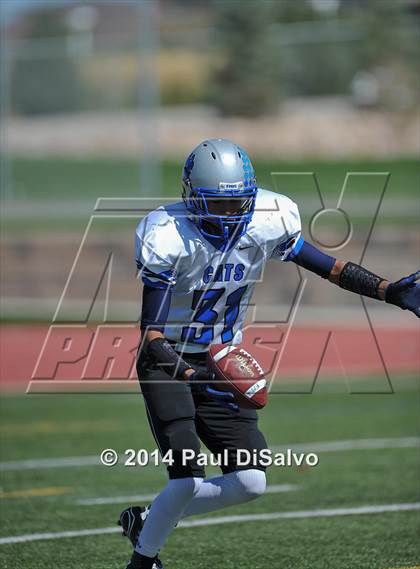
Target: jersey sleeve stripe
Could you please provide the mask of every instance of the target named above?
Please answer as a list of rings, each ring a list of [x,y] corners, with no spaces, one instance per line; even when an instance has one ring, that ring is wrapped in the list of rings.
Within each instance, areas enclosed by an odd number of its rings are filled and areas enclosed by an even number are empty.
[[[297,256],[301,249],[305,241],[304,236],[303,238],[302,234],[296,242],[294,246],[285,259],[285,261],[291,261]]]
[[[160,288],[164,288],[172,286],[176,283],[176,273],[175,269],[171,270],[163,271],[159,273],[156,273],[150,270],[137,259],[136,261],[137,267],[140,271],[140,275],[144,283],[150,286],[154,286]]]

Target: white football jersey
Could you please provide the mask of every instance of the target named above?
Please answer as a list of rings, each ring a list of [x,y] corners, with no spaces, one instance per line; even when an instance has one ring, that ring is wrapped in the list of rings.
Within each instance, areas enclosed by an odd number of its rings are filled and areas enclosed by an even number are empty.
[[[206,350],[210,344],[239,344],[242,340],[242,327],[255,285],[261,279],[266,262],[270,259],[287,260],[297,253],[303,242],[299,212],[296,204],[285,196],[258,188],[254,213],[246,231],[229,251],[220,251],[205,238],[191,219],[191,215],[182,202],[160,207],[143,218],[137,227],[135,245],[137,266],[143,282],[151,286],[170,289],[172,293],[170,310],[164,333],[167,338],[177,343],[176,349],[191,352]]]

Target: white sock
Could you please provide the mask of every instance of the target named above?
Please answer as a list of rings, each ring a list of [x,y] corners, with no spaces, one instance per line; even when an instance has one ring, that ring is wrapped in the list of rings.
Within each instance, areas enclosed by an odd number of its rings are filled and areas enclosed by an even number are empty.
[[[183,513],[182,517],[206,513],[219,509],[249,501],[255,499],[264,494],[266,487],[266,477],[263,471],[255,469],[249,469],[231,473],[203,481],[194,497],[190,500]]]
[[[187,477],[189,478],[174,479],[169,481],[167,485],[163,490],[154,500],[141,532],[139,541],[135,549],[139,553],[150,558],[156,556],[171,532],[181,517],[183,511],[188,503],[198,491],[203,479],[201,478]]]

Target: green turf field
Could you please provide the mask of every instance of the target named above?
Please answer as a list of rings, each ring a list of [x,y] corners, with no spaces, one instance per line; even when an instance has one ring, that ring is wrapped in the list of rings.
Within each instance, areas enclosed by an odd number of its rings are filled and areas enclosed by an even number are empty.
[[[220,516],[299,512],[412,503],[419,502],[418,476],[419,456],[412,437],[418,437],[418,386],[414,379],[396,383],[394,395],[349,395],[340,387],[319,388],[313,395],[272,395],[268,407],[260,414],[261,424],[271,446],[293,443],[313,443],[314,449],[321,441],[341,441],[386,439],[388,448],[365,450],[348,449],[319,452],[319,466],[312,468],[289,468],[271,467],[268,472],[268,485],[295,485],[294,491],[269,493],[255,502],[202,516],[207,519]],[[281,569],[384,569],[419,565],[418,513],[414,510],[358,515],[337,515],[268,520],[261,519],[199,527],[181,527],[174,531],[162,555],[168,569]],[[4,396],[1,401],[2,461],[99,455],[102,449],[111,447],[121,453],[127,448],[154,448],[140,396],[104,395],[29,395],[21,397]],[[41,533],[112,527],[125,503],[124,496],[153,493],[165,484],[165,471],[161,468],[108,467],[92,465],[79,467],[16,469],[2,472],[2,537]],[[124,568],[130,553],[129,544],[116,533],[1,545],[1,567],[9,569],[111,569]],[[78,501],[121,496],[121,503],[82,506]],[[208,469],[210,476],[218,470]],[[52,495],[33,495],[37,492]]]
[[[56,158],[34,159],[15,158],[10,162],[7,177],[9,181],[9,197],[13,202],[12,210],[5,208],[2,221],[3,230],[21,232],[46,231],[83,231],[98,197],[140,197],[141,178],[139,162],[133,159],[65,159]],[[325,161],[281,162],[256,160],[254,164],[260,186],[288,195],[299,204],[303,219],[311,217],[319,207],[316,187],[310,173],[314,172],[327,207],[334,207],[347,173],[358,172],[366,175],[352,177],[348,187],[352,201],[373,199],[376,203],[378,192],[378,183],[382,187],[385,180],[385,173],[390,173],[385,199],[380,212],[381,223],[402,228],[417,226],[418,220],[418,201],[419,173],[417,160],[408,158],[399,160],[377,161]],[[152,187],[147,189],[147,197],[180,196],[182,162],[164,160],[161,169],[161,190]],[[354,221],[371,224],[371,218],[362,206],[351,214]],[[341,217],[335,220],[329,216],[327,223],[343,224]],[[111,223],[109,229],[121,229],[121,223]],[[371,177],[370,173],[383,173],[383,177]],[[281,176],[273,175],[277,171]]]
[[[129,197],[138,196],[140,180],[139,161],[126,159],[63,159],[56,158],[34,159],[14,158],[10,165],[10,176],[16,197],[35,199],[69,199],[80,198],[84,199],[124,195]],[[307,160],[303,162],[268,161],[254,160],[254,167],[258,177],[259,184],[264,187],[273,187],[272,172],[316,172],[321,190],[327,194],[335,193],[341,188],[346,172],[391,172],[389,191],[401,194],[417,195],[419,170],[417,160],[408,158],[382,161],[337,161]],[[162,162],[162,193],[169,196],[178,195],[181,189],[180,178],[182,170],[182,161],[167,161]],[[288,188],[292,183],[303,193],[313,193],[310,184],[287,177]],[[357,185],[357,191],[361,194],[369,193],[370,180],[366,180]],[[153,187],[147,194],[153,197]]]

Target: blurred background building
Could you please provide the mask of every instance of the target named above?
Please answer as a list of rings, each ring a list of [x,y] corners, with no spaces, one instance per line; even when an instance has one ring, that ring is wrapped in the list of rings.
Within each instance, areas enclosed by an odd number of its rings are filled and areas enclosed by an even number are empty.
[[[420,6],[417,0],[362,0],[243,1],[222,1],[198,2],[183,0],[98,2],[5,0],[2,4],[3,66],[3,114],[11,117],[6,133],[7,147],[12,154],[119,155],[139,157],[156,145],[163,156],[182,157],[196,141],[215,132],[243,138],[255,155],[271,155],[277,159],[308,156],[333,157],[355,155],[364,157],[415,154],[418,135],[413,114],[418,104],[418,42]],[[149,123],[155,113],[154,128],[141,134],[141,125],[145,115]]]

